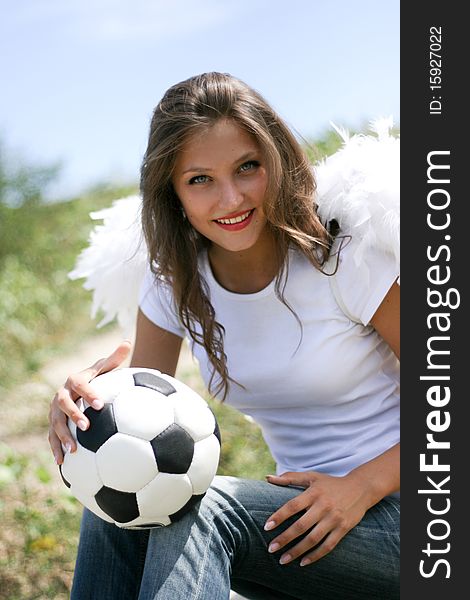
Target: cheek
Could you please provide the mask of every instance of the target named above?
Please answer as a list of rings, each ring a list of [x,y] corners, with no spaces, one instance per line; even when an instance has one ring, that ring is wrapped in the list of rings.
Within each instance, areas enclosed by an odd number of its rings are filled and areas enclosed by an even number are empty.
[[[201,222],[201,216],[197,212],[193,210],[188,210],[190,211],[186,211],[186,215],[189,221],[196,229]]]
[[[194,197],[190,194],[186,193],[186,194],[179,194],[180,203],[186,215],[190,220],[194,218],[196,219],[200,217],[204,207],[204,203],[200,201],[197,197],[198,196]]]
[[[206,223],[210,217],[211,213],[204,202],[192,201],[194,202],[188,202],[183,205],[186,215],[191,224],[196,228],[200,228],[200,226]]]
[[[259,178],[256,183],[256,194],[259,198],[264,199],[267,189],[268,185],[268,181],[267,174],[264,172],[262,177]]]

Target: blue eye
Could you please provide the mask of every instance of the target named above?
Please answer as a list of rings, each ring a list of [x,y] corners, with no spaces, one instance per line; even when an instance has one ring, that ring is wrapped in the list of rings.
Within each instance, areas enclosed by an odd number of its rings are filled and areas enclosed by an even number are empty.
[[[259,166],[261,164],[257,161],[253,160],[254,161],[248,161],[241,165],[240,170],[243,171],[248,171]]]
[[[192,177],[189,181],[188,183],[191,185],[194,184],[204,183],[207,181],[208,177],[204,175],[197,175],[199,176]]]

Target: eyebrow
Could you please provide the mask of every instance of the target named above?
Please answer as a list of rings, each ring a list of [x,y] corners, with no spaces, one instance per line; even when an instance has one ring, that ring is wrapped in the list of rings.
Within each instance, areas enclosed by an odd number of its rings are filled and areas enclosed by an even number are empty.
[[[250,158],[258,157],[259,152],[255,150],[251,150],[240,157],[236,160],[235,160],[233,164],[241,163]],[[191,166],[183,171],[181,175],[184,175],[189,172],[208,172],[212,170],[211,168],[202,167],[198,166]]]

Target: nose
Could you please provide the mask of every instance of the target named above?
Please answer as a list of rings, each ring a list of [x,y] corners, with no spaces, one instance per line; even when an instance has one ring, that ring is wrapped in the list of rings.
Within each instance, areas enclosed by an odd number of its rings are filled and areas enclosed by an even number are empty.
[[[222,182],[220,188],[219,205],[221,210],[226,214],[232,212],[239,207],[243,200],[243,195],[241,191],[233,180]]]

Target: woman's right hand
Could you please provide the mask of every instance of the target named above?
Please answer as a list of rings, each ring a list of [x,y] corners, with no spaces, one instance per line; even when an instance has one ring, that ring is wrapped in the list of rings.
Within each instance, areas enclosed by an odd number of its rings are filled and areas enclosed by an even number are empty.
[[[100,359],[87,369],[68,377],[64,385],[57,391],[50,405],[49,418],[49,443],[56,462],[59,466],[63,461],[63,452],[62,445],[70,452],[76,452],[76,443],[72,436],[67,424],[68,416],[82,430],[86,430],[89,426],[89,420],[78,408],[76,401],[81,397],[94,408],[98,410],[103,407],[103,402],[89,384],[91,380],[99,375],[117,368],[127,357],[131,349],[131,342],[125,339],[108,357]]]

